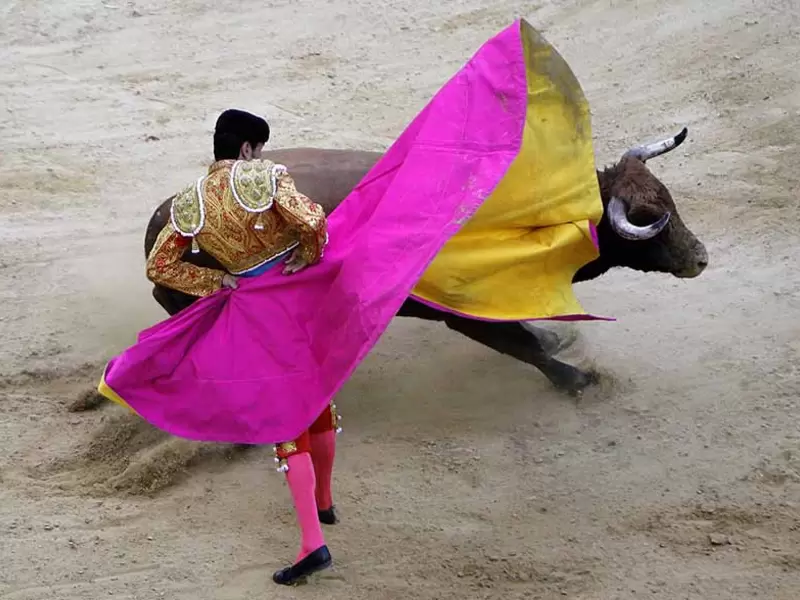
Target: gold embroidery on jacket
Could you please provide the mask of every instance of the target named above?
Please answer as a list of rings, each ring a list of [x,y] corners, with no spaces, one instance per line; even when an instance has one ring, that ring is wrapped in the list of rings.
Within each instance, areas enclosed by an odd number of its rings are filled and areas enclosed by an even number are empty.
[[[314,264],[320,260],[328,240],[326,217],[322,208],[297,190],[293,180],[284,168],[269,161],[246,161],[237,166],[234,182],[239,200],[234,196],[230,173],[237,161],[226,160],[212,164],[207,176],[199,180],[193,192],[187,187],[173,202],[173,218],[162,233],[147,262],[147,274],[151,281],[198,296],[206,295],[220,288],[223,271],[193,266],[181,260],[189,237],[233,274],[243,273],[295,248],[307,263]],[[263,212],[248,212],[241,203],[258,210],[268,206]],[[259,182],[266,185],[257,192],[250,182]]]

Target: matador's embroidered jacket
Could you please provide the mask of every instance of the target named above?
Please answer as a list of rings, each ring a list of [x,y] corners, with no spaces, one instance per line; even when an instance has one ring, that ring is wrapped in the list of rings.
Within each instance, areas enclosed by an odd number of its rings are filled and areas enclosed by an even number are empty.
[[[328,241],[326,216],[321,206],[313,202],[298,191],[286,168],[266,160],[256,159],[246,161],[224,160],[213,163],[206,174],[174,197],[172,204],[170,221],[160,233],[147,261],[146,274],[152,282],[196,296],[206,296],[221,288],[224,271],[195,266],[181,259],[190,242],[194,253],[202,249],[216,259],[233,275],[241,275],[283,255],[296,248],[308,265],[318,262]]]

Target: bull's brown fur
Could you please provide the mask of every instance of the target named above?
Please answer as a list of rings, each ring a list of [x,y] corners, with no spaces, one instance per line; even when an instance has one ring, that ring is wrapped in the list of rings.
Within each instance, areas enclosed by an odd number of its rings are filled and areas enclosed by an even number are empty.
[[[626,267],[638,270],[668,273],[678,277],[693,277],[699,275],[707,265],[707,255],[703,245],[681,220],[669,191],[647,168],[641,159],[625,155],[622,160],[613,166],[597,173],[603,205],[607,206],[613,195],[628,203],[630,222],[643,225],[654,222],[668,210],[672,215],[666,228],[654,238],[643,241],[628,241],[617,236],[604,214],[598,226],[600,257],[582,268],[574,277],[575,282],[592,279],[615,267]],[[448,327],[495,350],[533,365],[543,372],[554,385],[573,393],[578,392],[595,380],[594,376],[554,359],[543,347],[550,341],[541,330],[534,332],[518,323],[496,323],[467,319],[432,309],[408,298],[397,315],[445,322]],[[352,150],[336,150],[309,148],[297,148],[265,152],[264,157],[287,166],[299,190],[323,206],[328,215],[333,211],[380,158],[381,153]],[[154,297],[169,314],[174,314],[192,303],[196,298],[156,285],[153,291]],[[145,255],[149,254],[160,230],[168,223],[170,197],[157,208],[148,224],[145,239]],[[218,262],[202,251],[194,255],[188,252],[183,259],[198,265],[221,268]]]

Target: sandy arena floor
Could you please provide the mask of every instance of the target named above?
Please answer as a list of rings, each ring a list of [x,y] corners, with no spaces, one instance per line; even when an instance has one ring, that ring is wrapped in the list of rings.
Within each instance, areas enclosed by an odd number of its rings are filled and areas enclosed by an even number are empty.
[[[7,600],[322,598],[349,599],[523,599],[796,600],[800,594],[800,315],[798,143],[800,139],[800,10],[793,0],[624,0],[388,2],[357,0],[239,2],[139,0],[4,0],[0,9],[0,133],[0,340],[0,597]],[[522,15],[543,31],[574,67],[592,104],[598,165],[615,161],[628,146],[690,128],[689,141],[651,167],[672,190],[683,216],[708,246],[712,264],[700,279],[688,281],[621,270],[578,288],[585,307],[620,321],[558,328],[577,339],[564,355],[577,364],[594,364],[606,379],[578,402],[555,392],[538,372],[432,324],[398,319],[337,399],[344,416],[334,491],[342,522],[326,531],[337,566],[304,588],[276,588],[270,573],[294,555],[297,533],[289,496],[267,447],[241,451],[172,440],[112,406],[78,414],[67,409],[80,392],[93,386],[103,362],[134,341],[137,332],[165,316],[152,299],[143,272],[142,238],[153,207],[203,170],[210,158],[212,125],[220,110],[234,105],[267,115],[273,127],[273,147],[310,145],[383,149],[481,43]]]

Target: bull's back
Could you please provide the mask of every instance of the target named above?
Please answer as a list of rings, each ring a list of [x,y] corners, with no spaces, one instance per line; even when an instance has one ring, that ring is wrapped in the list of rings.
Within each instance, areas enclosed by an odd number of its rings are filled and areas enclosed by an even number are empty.
[[[292,176],[298,190],[315,202],[321,205],[327,214],[331,213],[363,178],[382,156],[379,152],[310,148],[288,148],[264,152],[263,158],[285,165]],[[166,200],[154,211],[146,231],[144,248],[146,257],[150,253],[160,232],[169,221],[172,196]],[[187,254],[186,259],[194,263],[207,261],[205,253],[201,251],[200,256]]]
[[[299,191],[324,208],[326,214],[330,214],[353,189],[377,162],[383,154],[376,152],[330,149],[306,148],[288,148],[263,153],[263,157],[274,162],[285,165],[293,178]]]

